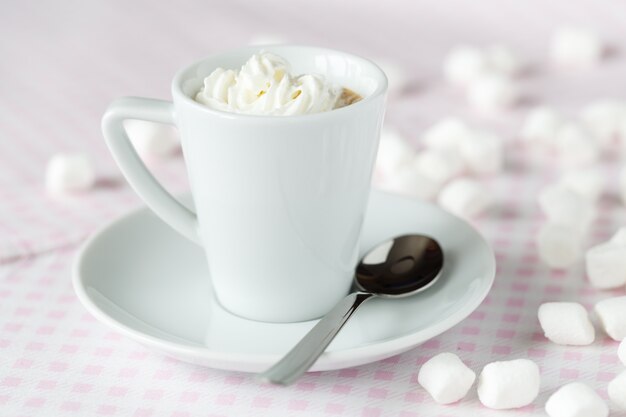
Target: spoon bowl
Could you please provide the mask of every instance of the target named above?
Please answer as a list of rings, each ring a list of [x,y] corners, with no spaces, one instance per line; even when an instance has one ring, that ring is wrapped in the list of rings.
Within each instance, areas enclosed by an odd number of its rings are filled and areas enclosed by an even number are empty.
[[[439,277],[443,266],[443,251],[437,242],[432,238],[421,235],[404,235],[379,244],[365,255],[357,267],[355,277],[355,285],[360,290],[387,298],[407,297],[423,291],[433,285]]]

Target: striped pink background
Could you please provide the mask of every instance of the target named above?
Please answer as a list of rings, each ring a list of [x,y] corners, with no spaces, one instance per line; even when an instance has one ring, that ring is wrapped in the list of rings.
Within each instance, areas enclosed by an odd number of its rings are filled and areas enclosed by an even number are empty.
[[[449,48],[461,42],[483,45],[498,41],[511,45],[531,61],[534,71],[521,81],[528,103],[547,102],[571,115],[592,98],[619,95],[626,99],[626,4],[612,1],[518,1],[514,0],[446,1],[330,1],[300,2],[262,1],[196,2],[117,1],[25,1],[3,3],[0,13],[0,250],[47,253],[0,264],[0,416],[91,415],[122,416],[367,416],[413,416],[506,415],[482,408],[474,392],[456,406],[437,406],[416,383],[418,366],[438,351],[455,351],[476,371],[489,361],[528,356],[540,363],[543,376],[542,392],[534,404],[511,414],[541,415],[544,401],[560,384],[583,379],[605,397],[606,383],[622,369],[615,356],[616,345],[602,334],[592,346],[577,348],[551,345],[543,338],[536,322],[536,308],[542,301],[581,299],[585,305],[624,291],[600,292],[588,288],[581,263],[568,271],[549,271],[537,258],[533,235],[543,220],[534,203],[537,190],[557,174],[549,167],[530,160],[522,148],[510,143],[507,173],[500,178],[484,180],[500,201],[496,210],[475,222],[495,248],[499,264],[497,281],[489,297],[471,317],[445,334],[405,354],[365,366],[340,371],[309,374],[290,389],[259,386],[247,375],[198,368],[161,357],[107,331],[84,311],[72,294],[68,271],[76,243],[110,219],[141,203],[121,179],[105,149],[99,128],[99,119],[108,102],[119,95],[134,95],[168,98],[169,80],[177,68],[213,52],[248,43],[253,36],[270,33],[293,42],[329,46],[400,64],[409,72],[411,88],[390,97],[387,122],[417,143],[421,130],[442,116],[457,115],[477,126],[496,130],[512,142],[527,104],[496,118],[481,118],[465,105],[461,96],[443,83],[440,73],[441,60]],[[562,74],[546,65],[546,44],[553,29],[565,23],[592,27],[609,40],[615,51],[601,67],[587,72]],[[42,187],[45,162],[55,151],[89,151],[97,161],[98,188],[83,197],[62,200],[47,198]],[[624,222],[624,209],[612,190],[601,201],[601,212],[591,231],[588,245],[606,238]],[[152,164],[155,173],[175,192],[186,189],[186,178],[180,157]],[[604,161],[607,178],[615,178],[616,161]]]

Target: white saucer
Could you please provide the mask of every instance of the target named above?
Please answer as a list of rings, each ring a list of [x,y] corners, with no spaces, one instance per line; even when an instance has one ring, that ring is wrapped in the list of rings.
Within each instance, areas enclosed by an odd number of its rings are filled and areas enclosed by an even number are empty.
[[[222,309],[213,299],[206,264],[200,249],[172,230],[145,208],[112,222],[87,241],[78,255],[74,266],[73,282],[78,298],[91,314],[111,328],[152,349],[183,361],[219,369],[253,372],[264,370],[286,353],[313,325],[316,321],[282,324],[257,322],[237,317]],[[432,205],[374,191],[371,196],[361,241],[362,252],[395,235],[414,233],[428,234],[438,240],[444,251],[445,263],[441,279],[427,291],[405,299],[393,300],[375,299],[363,306],[340,333],[312,369],[317,371],[345,368],[375,361],[406,351],[447,330],[468,316],[482,301],[491,287],[495,274],[495,260],[492,250],[480,235],[468,224]]]

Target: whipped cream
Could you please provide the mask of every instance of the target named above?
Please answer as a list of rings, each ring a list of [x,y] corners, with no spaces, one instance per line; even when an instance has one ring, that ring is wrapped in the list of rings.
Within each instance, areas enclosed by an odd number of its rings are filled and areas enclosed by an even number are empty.
[[[213,109],[237,113],[264,115],[298,115],[322,112],[331,110],[342,104],[340,99],[344,89],[333,85],[320,75],[308,74],[295,76],[290,73],[289,65],[282,57],[262,51],[250,58],[238,72],[230,69],[218,68],[205,78],[203,86],[196,96],[195,100]]]

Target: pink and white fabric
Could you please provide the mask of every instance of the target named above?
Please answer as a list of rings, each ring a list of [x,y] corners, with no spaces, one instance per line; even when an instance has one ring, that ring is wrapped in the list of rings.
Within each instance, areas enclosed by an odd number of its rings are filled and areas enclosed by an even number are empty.
[[[597,292],[586,283],[582,262],[565,271],[551,271],[538,260],[534,237],[543,220],[535,201],[538,190],[558,175],[549,162],[542,164],[513,142],[529,103],[547,103],[572,116],[588,101],[605,97],[626,98],[626,52],[625,4],[606,1],[481,0],[470,5],[460,0],[314,2],[236,1],[214,3],[186,0],[175,2],[136,1],[72,2],[6,2],[0,15],[0,416],[94,415],[147,417],[230,416],[360,416],[445,417],[461,415],[501,416],[479,404],[475,391],[455,406],[438,406],[416,382],[420,364],[441,351],[455,352],[477,372],[489,361],[528,357],[539,363],[543,378],[539,399],[515,415],[542,415],[544,400],[561,385],[579,380],[591,385],[606,400],[606,384],[623,369],[616,356],[617,344],[601,333],[593,345],[582,347],[557,346],[544,339],[535,316],[538,306],[545,301],[577,301],[588,307],[603,298],[624,294],[624,289]],[[328,46],[400,64],[410,74],[410,87],[390,97],[386,122],[417,143],[421,131],[443,116],[455,115],[478,127],[494,130],[507,139],[507,168],[503,177],[483,179],[498,201],[497,208],[474,223],[495,247],[499,269],[493,290],[478,310],[450,331],[400,356],[352,369],[308,374],[289,389],[259,385],[250,375],[200,368],[165,358],[111,332],[88,315],[73,296],[69,269],[77,246],[88,234],[141,203],[119,175],[100,136],[100,117],[109,101],[123,95],[169,98],[169,82],[176,69],[211,52],[238,46],[259,35],[281,36],[291,42]],[[529,60],[533,70],[519,81],[526,98],[516,109],[488,119],[474,113],[465,103],[462,93],[445,84],[441,74],[441,61],[450,48],[461,43],[485,45],[499,42],[509,45]],[[552,31],[560,25],[580,25],[596,30],[613,48],[600,67],[566,74],[549,66],[547,46]],[[85,195],[62,199],[49,198],[43,189],[45,165],[50,156],[61,151],[89,152],[97,163],[97,188]],[[612,188],[600,201],[599,213],[586,242],[587,247],[609,238],[624,222],[624,209]],[[155,173],[175,193],[187,189],[182,157],[150,163]],[[603,161],[607,180],[617,178],[618,160]],[[611,416],[626,416],[613,408]]]

